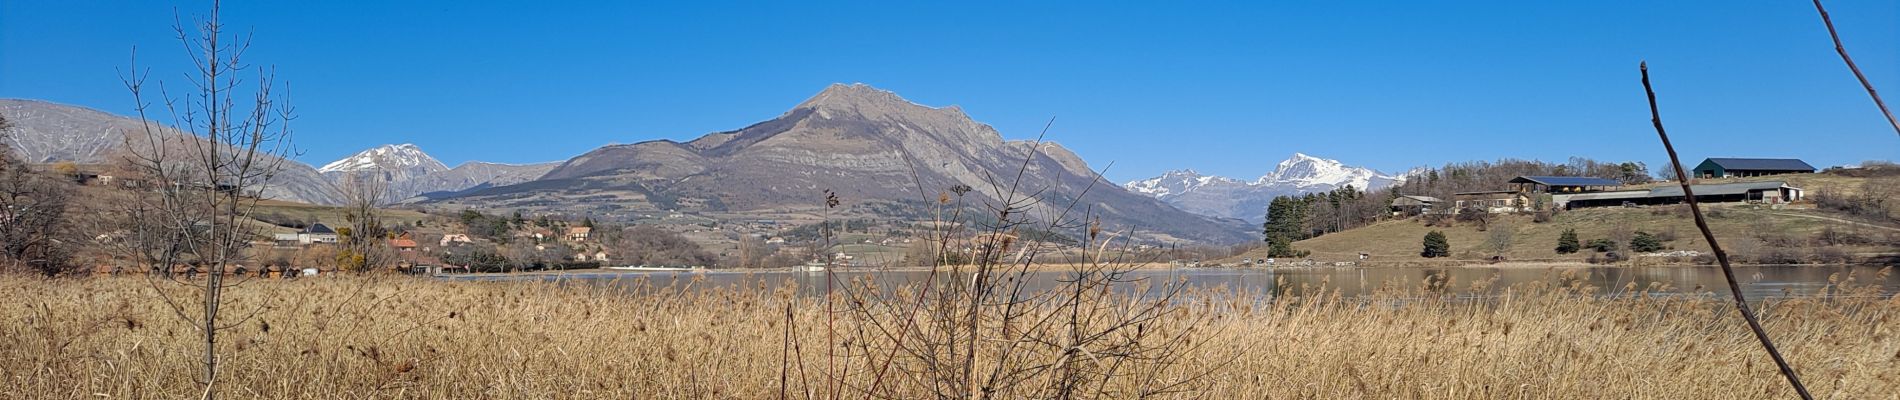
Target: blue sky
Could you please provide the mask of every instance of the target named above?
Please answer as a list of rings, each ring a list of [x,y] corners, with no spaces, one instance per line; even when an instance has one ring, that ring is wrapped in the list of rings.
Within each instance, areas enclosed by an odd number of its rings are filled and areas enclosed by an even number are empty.
[[[1572,155],[1662,164],[1637,76],[1636,63],[1649,60],[1669,126],[1685,156],[1790,156],[1830,165],[1900,156],[1900,137],[1894,134],[1836,55],[1813,9],[1806,1],[1749,1],[1407,2],[990,3],[854,2],[841,3],[611,2],[572,5],[519,2],[333,2],[234,2],[225,6],[226,24],[255,30],[250,62],[275,65],[292,87],[302,159],[317,165],[377,144],[412,142],[451,165],[468,160],[523,162],[561,160],[603,145],[663,138],[683,140],[772,118],[833,82],[865,82],[927,105],[957,105],[1010,138],[1030,138],[1053,115],[1051,136],[1098,167],[1116,162],[1108,177],[1121,182],[1180,168],[1246,178],[1258,176],[1295,151],[1391,171],[1452,161],[1509,157],[1561,160]],[[207,2],[123,1],[0,1],[0,97],[36,98],[129,114],[132,102],[115,77],[136,44],[155,77],[179,82],[184,58],[170,31],[172,9],[201,14]],[[1874,83],[1900,98],[1900,2],[1835,0],[1827,4],[1851,52]]]

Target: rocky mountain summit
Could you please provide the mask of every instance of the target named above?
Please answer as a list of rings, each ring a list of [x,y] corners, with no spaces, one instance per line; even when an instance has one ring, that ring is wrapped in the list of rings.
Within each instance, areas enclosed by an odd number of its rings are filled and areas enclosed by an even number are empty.
[[[1077,197],[1111,229],[1129,229],[1151,239],[1229,243],[1252,240],[1252,228],[1240,222],[1194,215],[1169,206],[1152,197],[1130,192],[1099,177],[1080,157],[1053,142],[1009,141],[991,126],[977,122],[956,106],[933,107],[912,103],[891,92],[860,84],[831,86],[775,118],[737,130],[713,133],[685,143],[662,140],[602,147],[562,163],[538,181],[480,190],[444,201],[498,208],[556,208],[612,218],[648,209],[693,212],[773,212],[814,209],[826,189],[864,207],[871,216],[894,218],[927,214],[924,210],[951,187],[969,186],[971,201],[1005,198],[1018,169],[1025,169],[1016,194],[1039,196],[1040,204],[1030,211],[1050,216]]]
[[[422,176],[445,171],[449,168],[414,145],[406,143],[398,145],[385,145],[363,151],[351,156],[329,163],[317,170],[328,176],[338,176],[356,173],[372,172],[391,182],[411,180]]]

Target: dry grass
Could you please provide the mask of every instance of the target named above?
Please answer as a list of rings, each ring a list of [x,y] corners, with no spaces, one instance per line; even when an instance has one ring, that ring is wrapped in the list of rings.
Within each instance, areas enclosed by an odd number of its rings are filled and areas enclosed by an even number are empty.
[[[788,288],[636,287],[629,293],[592,286],[537,283],[447,282],[408,278],[321,277],[290,281],[256,281],[229,292],[231,320],[262,310],[221,341],[224,366],[217,387],[228,398],[778,398],[786,304],[791,302],[802,363],[791,364],[790,396],[824,388],[824,302],[791,296]],[[1151,377],[1166,382],[1185,381],[1187,391],[1162,397],[1234,398],[1787,398],[1790,392],[1727,303],[1716,298],[1593,297],[1590,289],[1546,284],[1510,288],[1511,295],[1489,303],[1441,301],[1422,289],[1394,291],[1384,299],[1342,299],[1321,295],[1257,302],[1252,294],[1197,292],[1145,328],[1187,333],[1189,354]],[[151,288],[140,278],[48,279],[0,276],[0,295],[17,301],[0,309],[0,365],[7,365],[0,398],[196,398],[199,336],[155,300]],[[1900,296],[1777,301],[1763,306],[1763,319],[1817,395],[1828,398],[1892,398],[1900,389]],[[887,382],[894,398],[919,398],[930,391],[901,376]],[[846,382],[863,382],[866,368],[845,357]],[[889,348],[884,343],[837,347],[842,354]],[[840,316],[838,332],[863,328]]]

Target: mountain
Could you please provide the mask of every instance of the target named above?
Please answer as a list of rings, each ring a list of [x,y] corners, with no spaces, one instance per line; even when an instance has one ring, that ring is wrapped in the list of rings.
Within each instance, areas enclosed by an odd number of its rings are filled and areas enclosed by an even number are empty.
[[[663,140],[602,147],[563,162],[536,181],[473,191],[440,201],[499,209],[557,210],[609,218],[631,218],[653,210],[760,215],[816,211],[825,190],[832,190],[849,205],[840,211],[889,218],[925,218],[939,195],[960,184],[974,188],[967,200],[997,201],[1022,169],[1018,195],[1033,195],[1041,201],[1024,211],[1047,218],[1079,197],[1111,231],[1128,228],[1147,239],[1228,243],[1252,240],[1252,228],[1240,221],[1209,218],[1187,213],[1145,195],[1132,193],[1099,177],[1080,157],[1053,142],[1007,141],[992,127],[975,121],[957,106],[929,107],[910,102],[893,93],[861,84],[833,85],[777,117],[738,130],[713,133],[685,143]]]
[[[1338,161],[1296,153],[1292,157],[1277,164],[1275,170],[1253,181],[1245,181],[1232,178],[1202,175],[1192,170],[1170,171],[1154,178],[1128,182],[1123,186],[1130,191],[1152,196],[1178,208],[1201,215],[1240,219],[1255,223],[1264,222],[1266,208],[1274,197],[1328,191],[1349,185],[1360,190],[1378,189],[1403,181],[1405,175],[1387,175],[1368,168],[1347,166]]]
[[[484,188],[517,184],[535,180],[560,165],[559,163],[509,164],[470,161],[450,169],[418,177],[391,189],[405,199],[420,196],[431,196]]]
[[[391,182],[404,181],[439,172],[447,171],[449,168],[414,145],[405,143],[398,145],[385,145],[363,151],[353,155],[327,164],[317,170],[327,176],[336,177],[350,174],[365,173],[375,173],[385,180]]]
[[[412,143],[378,146],[329,163],[317,170],[341,187],[345,177],[368,175],[388,184],[385,201],[397,202],[423,195],[459,192],[474,189],[508,185],[530,181],[540,177],[555,167],[557,163],[526,164],[520,165],[471,161],[450,169]]]
[[[146,142],[143,125],[138,119],[119,116],[88,108],[34,100],[14,99],[0,99],[0,113],[16,126],[6,139],[6,145],[28,162],[41,163],[68,161],[84,164],[104,164],[120,162],[125,158],[129,141]],[[335,188],[321,173],[305,164],[283,159],[277,159],[282,167],[259,192],[267,198],[318,204],[341,204],[343,199]],[[161,128],[162,139],[170,143],[183,143],[184,134],[172,128]]]

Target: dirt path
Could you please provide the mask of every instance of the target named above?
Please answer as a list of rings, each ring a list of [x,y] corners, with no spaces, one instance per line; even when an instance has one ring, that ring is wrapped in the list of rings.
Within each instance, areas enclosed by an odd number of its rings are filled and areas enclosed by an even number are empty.
[[[1900,232],[1900,228],[1891,227],[1849,220],[1837,218],[1812,215],[1774,212],[1767,212],[1767,214],[1783,216],[1804,218],[1822,220],[1843,223],[1851,225],[1873,228],[1891,231]]]

